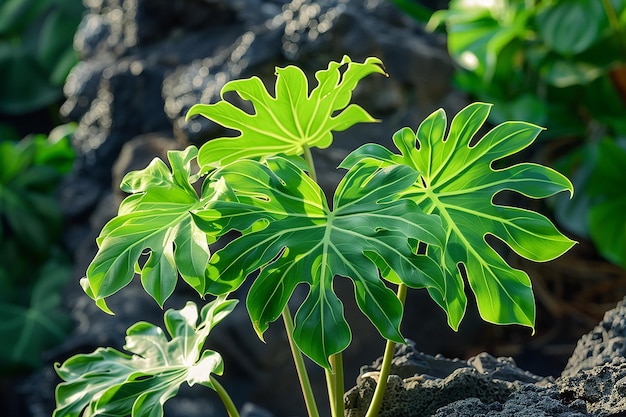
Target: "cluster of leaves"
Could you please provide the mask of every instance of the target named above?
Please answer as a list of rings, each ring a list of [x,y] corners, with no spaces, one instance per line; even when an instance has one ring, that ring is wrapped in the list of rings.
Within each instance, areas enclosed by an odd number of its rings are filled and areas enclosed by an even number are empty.
[[[68,142],[74,126],[64,125],[51,132],[50,136],[40,135],[31,135],[19,141],[0,140],[0,337],[4,340],[13,340],[15,343],[3,343],[0,347],[0,372],[16,371],[23,367],[32,368],[39,366],[41,361],[41,350],[64,339],[69,326],[69,321],[59,308],[61,289],[69,278],[71,266],[57,245],[61,228],[61,214],[55,199],[56,189],[64,174],[68,172],[74,160],[74,152]]]
[[[259,336],[284,312],[296,285],[308,285],[310,293],[297,309],[292,336],[298,349],[324,368],[331,369],[330,359],[349,346],[352,334],[343,312],[343,304],[333,290],[335,278],[351,279],[358,306],[384,338],[403,344],[400,328],[404,305],[389,286],[425,288],[447,314],[450,326],[457,328],[466,310],[465,281],[469,281],[483,318],[492,323],[535,326],[535,307],[529,276],[511,267],[485,239],[488,234],[497,237],[522,256],[535,261],[547,261],[567,251],[574,243],[558,232],[547,218],[529,210],[494,204],[494,195],[508,189],[532,198],[542,198],[573,189],[568,179],[550,168],[528,163],[495,169],[492,164],[531,145],[542,128],[525,122],[504,122],[479,139],[475,137],[489,115],[491,104],[473,103],[454,117],[448,130],[444,110],[433,113],[415,131],[404,127],[393,136],[401,155],[375,144],[364,145],[349,155],[340,166],[347,171],[330,199],[316,181],[310,147],[326,148],[332,144],[332,132],[375,120],[363,108],[349,102],[359,80],[372,73],[384,74],[381,61],[373,57],[360,64],[345,58],[314,74],[318,84],[310,91],[307,76],[298,67],[277,68],[273,96],[257,77],[227,83],[221,93],[234,92],[253,105],[254,112],[246,112],[227,101],[192,107],[187,116],[201,115],[241,133],[236,137],[212,139],[201,147],[169,152],[170,169],[157,158],[146,169],[126,175],[121,187],[130,194],[96,240],[100,248],[81,283],[85,291],[104,310],[110,312],[105,299],[127,286],[138,272],[145,289],[161,306],[172,293],[179,276],[203,297],[209,294],[223,298],[241,287],[246,279],[255,276],[246,298],[247,311]],[[143,323],[130,329],[127,349],[135,355],[122,357],[107,349],[71,359],[56,368],[65,382],[58,386],[56,417],[76,415],[87,405],[86,415],[162,415],[162,403],[187,379],[183,368],[179,377],[168,379],[170,368],[162,368],[163,359],[151,360],[155,353],[135,346],[145,346],[158,332]],[[72,394],[91,384],[90,401]],[[209,244],[227,238],[221,250],[210,252]],[[132,363],[140,364],[131,370],[107,373],[102,369],[122,369]],[[163,393],[156,397],[151,388],[158,385]],[[146,263],[139,263],[142,252],[149,255]],[[166,363],[181,363],[176,355]],[[203,356],[194,350],[194,361]],[[125,394],[123,407],[117,397]],[[216,370],[202,367],[207,375]]]
[[[548,127],[545,139],[559,140],[550,145],[558,150],[555,156],[563,159],[556,164],[573,180],[577,193],[572,202],[560,200],[555,211],[556,218],[564,227],[582,237],[590,237],[602,255],[616,264],[626,267],[626,207],[621,200],[614,200],[614,190],[622,189],[626,184],[623,175],[614,175],[612,158],[626,159],[626,125],[624,115],[626,100],[626,2],[622,0],[535,0],[531,1],[499,0],[480,2],[472,0],[452,0],[447,10],[436,12],[429,23],[433,28],[444,22],[447,30],[449,52],[459,66],[455,79],[456,85],[481,100],[495,103],[495,110],[490,117],[492,124],[511,119],[526,120]],[[613,181],[600,190],[590,181],[591,177]],[[600,217],[611,221],[598,221]]]
[[[62,89],[66,76],[77,61],[73,45],[73,38],[85,8],[80,0],[4,0],[0,6],[0,90],[2,94],[0,101],[0,112],[7,114],[24,114],[47,106],[62,98]]]

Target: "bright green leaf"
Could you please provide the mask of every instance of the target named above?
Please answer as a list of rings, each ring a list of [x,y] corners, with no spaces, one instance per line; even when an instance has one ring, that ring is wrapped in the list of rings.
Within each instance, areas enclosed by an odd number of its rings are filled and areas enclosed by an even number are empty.
[[[379,267],[392,282],[398,279],[412,287],[430,287],[439,292],[441,271],[437,265],[425,255],[415,255],[411,239],[439,246],[444,236],[438,217],[422,214],[411,200],[395,198],[415,182],[418,174],[410,167],[398,166],[382,169],[360,166],[348,172],[338,187],[333,200],[335,209],[329,209],[322,189],[295,165],[282,158],[267,159],[267,165],[250,160],[239,161],[216,171],[213,177],[217,197],[206,210],[196,213],[197,223],[206,230],[222,234],[234,229],[245,232],[211,257],[208,269],[208,292],[219,295],[237,289],[247,276],[260,268],[260,273],[248,292],[247,305],[254,326],[260,337],[271,322],[279,317],[296,286],[304,282],[310,286],[310,293],[296,313],[294,339],[301,350],[321,366],[329,367],[328,357],[345,349],[351,341],[350,329],[343,315],[343,307],[333,290],[333,279],[337,276],[350,278],[354,282],[356,299],[360,308],[384,337],[402,343],[399,328],[403,305],[379,277]]]
[[[172,174],[163,161],[156,159],[144,170],[129,173],[122,182],[122,190],[135,193],[125,199],[120,207],[118,216],[105,225],[97,240],[99,250],[89,267],[83,286],[88,295],[98,302],[100,307],[108,313],[104,299],[129,284],[135,273],[135,268],[140,256],[148,249],[149,258],[140,270],[142,283],[145,289],[161,306],[174,290],[179,273],[185,281],[200,294],[204,294],[205,288],[204,272],[209,258],[208,238],[193,222],[191,212],[201,208],[203,204],[189,181],[193,176],[191,172],[191,162],[198,152],[194,146],[184,151],[170,151],[168,158],[174,170]]]
[[[443,110],[436,111],[421,124],[416,133],[407,127],[394,134],[394,142],[403,154],[397,155],[378,145],[368,145],[353,152],[341,166],[348,167],[361,163],[392,166],[396,163],[411,166],[419,172],[420,176],[408,194],[424,212],[439,214],[448,235],[442,252],[437,248],[429,248],[429,254],[443,263],[446,275],[444,292],[430,291],[431,295],[447,313],[450,326],[456,330],[464,314],[466,303],[461,268],[457,265],[462,264],[470,285],[475,295],[481,316],[487,321],[499,324],[518,324],[534,327],[535,307],[530,279],[525,272],[512,268],[485,239],[487,235],[495,236],[521,256],[534,261],[546,261],[556,258],[569,249],[574,243],[559,232],[547,218],[533,211],[493,203],[494,196],[504,190],[514,191],[530,198],[545,198],[562,191],[574,192],[569,180],[554,170],[534,163],[522,163],[504,168],[494,168],[493,163],[514,154],[529,146],[541,131],[540,127],[522,122],[506,122],[498,125],[479,140],[473,139],[489,115],[490,105],[483,103],[474,103],[455,115],[446,137],[446,116]]]
[[[98,416],[163,417],[163,404],[177,394],[180,385],[186,381],[189,385],[199,384],[214,388],[210,378],[211,373],[221,375],[224,367],[221,357],[216,351],[201,350],[211,329],[233,310],[238,301],[219,298],[203,307],[199,316],[196,305],[189,301],[182,310],[168,310],[164,316],[167,331],[171,340],[161,328],[146,322],[136,323],[128,329],[125,348],[131,354],[126,354],[111,348],[99,348],[92,353],[73,356],[62,364],[55,364],[56,373],[65,381],[57,386],[55,417]]]
[[[349,105],[353,90],[361,79],[374,72],[384,74],[381,61],[376,58],[369,58],[363,63],[354,63],[346,55],[341,62],[330,62],[327,69],[316,72],[317,86],[310,92],[306,76],[301,69],[291,66],[276,69],[275,97],[269,94],[259,77],[230,81],[222,88],[222,95],[233,90],[243,99],[252,102],[254,113],[250,114],[225,100],[210,105],[196,104],[188,111],[187,118],[199,114],[226,127],[240,131],[240,135],[234,138],[220,138],[211,140],[202,146],[198,158],[201,167],[219,167],[239,159],[272,156],[279,154],[292,155],[301,155],[305,147],[327,148],[332,142],[332,131],[342,131],[357,123],[375,121],[364,109],[354,104]],[[345,65],[345,71],[339,71]]]

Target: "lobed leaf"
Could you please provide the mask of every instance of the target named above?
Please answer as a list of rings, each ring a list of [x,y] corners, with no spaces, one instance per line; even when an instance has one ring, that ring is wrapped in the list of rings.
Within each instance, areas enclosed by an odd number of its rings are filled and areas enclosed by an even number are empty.
[[[127,416],[137,417],[141,416],[162,417],[164,403],[177,394],[180,385],[186,381],[189,385],[199,384],[214,388],[210,378],[211,372],[220,376],[224,368],[221,356],[215,351],[201,349],[211,329],[233,310],[238,301],[220,298],[204,306],[199,315],[196,305],[189,301],[182,310],[167,310],[164,316],[166,327],[170,340],[161,328],[146,322],[139,322],[128,328],[125,349],[131,354],[126,354],[111,348],[99,348],[92,353],[73,356],[62,364],[55,364],[55,371],[64,380],[56,388],[56,408],[52,417]]]
[[[143,170],[129,173],[124,179],[121,186],[124,191],[133,193],[122,202],[118,215],[106,224],[97,240],[99,249],[87,270],[87,276],[80,282],[88,295],[95,300],[102,309],[110,313],[104,299],[129,284],[138,268],[144,288],[161,307],[174,290],[179,273],[185,281],[200,294],[204,294],[205,288],[204,272],[210,256],[207,237],[193,222],[191,212],[202,207],[204,203],[198,196],[190,182],[194,177],[191,172],[191,161],[198,154],[195,146],[183,151],[169,151],[168,156],[173,172],[159,159],[154,159],[148,167]],[[149,256],[143,267],[138,267],[138,259],[147,252]]]
[[[343,168],[361,164],[383,166],[407,165],[419,172],[419,177],[405,196],[413,200],[422,211],[439,215],[446,230],[444,249],[429,247],[429,255],[440,262],[445,272],[444,292],[428,290],[432,297],[447,312],[449,325],[456,330],[464,314],[467,303],[462,275],[463,270],[475,295],[481,316],[487,321],[499,324],[518,324],[534,327],[535,307],[530,279],[525,272],[512,268],[485,238],[489,235],[495,236],[521,256],[534,261],[542,262],[557,258],[575,243],[560,233],[546,217],[533,211],[494,203],[493,197],[501,191],[510,190],[535,199],[548,197],[562,191],[573,193],[572,185],[566,177],[547,167],[531,163],[522,163],[507,167],[495,169],[493,163],[518,152],[530,145],[541,131],[540,127],[525,122],[507,122],[500,124],[476,141],[474,137],[484,124],[491,106],[484,103],[475,103],[468,106],[455,116],[446,137],[446,116],[443,110],[436,111],[423,121],[415,133],[407,127],[394,134],[394,141],[402,155],[397,155],[379,145],[367,145],[356,150],[342,164]]]
[[[265,164],[250,160],[236,162],[216,171],[212,177],[215,187],[220,190],[206,210],[195,213],[198,226],[221,235],[233,229],[244,233],[213,255],[207,269],[208,293],[221,294],[236,290],[253,271],[261,270],[248,292],[247,307],[255,329],[261,338],[269,324],[280,316],[296,286],[305,282],[311,291],[296,313],[294,338],[301,351],[322,366],[329,368],[328,357],[345,349],[351,341],[351,333],[343,314],[343,305],[332,289],[335,276],[350,278],[354,283],[356,299],[359,307],[385,338],[404,343],[399,331],[403,305],[379,277],[379,268],[389,280],[399,280],[412,287],[430,287],[439,292],[441,270],[429,257],[415,254],[411,239],[418,239],[427,244],[440,245],[444,237],[439,218],[421,213],[411,200],[395,198],[415,182],[418,174],[410,167],[398,166],[382,169],[369,166],[359,166],[348,172],[338,187],[333,200],[335,209],[330,209],[321,188],[295,165],[282,157],[268,159]]]
[[[187,114],[187,118],[197,115],[201,115],[228,128],[237,130],[242,133],[234,138],[220,138],[211,140],[203,145],[198,156],[198,162],[203,167],[217,168],[240,159],[257,158],[281,154],[290,155],[301,155],[306,147],[326,148],[332,143],[332,131],[342,131],[357,123],[375,121],[363,108],[354,104],[349,105],[353,90],[361,79],[374,72],[385,75],[380,59],[370,57],[363,63],[353,62],[345,55],[341,62],[331,61],[327,69],[316,72],[317,86],[310,92],[306,76],[302,70],[294,66],[276,69],[275,98],[268,92],[259,77],[230,81],[222,88],[221,95],[234,91],[243,99],[252,102],[254,113],[250,114],[223,99],[215,104],[195,104]],[[345,64],[346,68],[343,73],[339,70]]]

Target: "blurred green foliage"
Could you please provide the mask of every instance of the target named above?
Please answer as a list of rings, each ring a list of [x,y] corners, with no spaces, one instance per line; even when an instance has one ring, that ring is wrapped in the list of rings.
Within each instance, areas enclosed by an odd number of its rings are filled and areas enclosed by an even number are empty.
[[[428,23],[430,30],[445,24],[449,52],[458,66],[454,81],[456,85],[476,98],[496,104],[489,120],[495,124],[508,120],[526,120],[548,128],[542,138],[545,154],[573,180],[576,191],[573,201],[562,199],[555,204],[555,215],[558,221],[571,232],[583,238],[590,238],[603,257],[626,268],[626,199],[622,196],[626,185],[626,36],[626,0],[451,0],[448,9],[435,12]]]
[[[73,38],[84,11],[81,0],[3,0],[0,5],[0,112],[11,115],[28,113],[54,103],[62,98],[62,88],[68,73],[77,61],[73,46]]]
[[[60,307],[62,289],[70,277],[71,264],[59,245],[62,217],[55,195],[62,178],[71,168],[75,156],[70,144],[70,137],[74,129],[74,125],[63,125],[54,129],[49,135],[31,135],[19,141],[0,137],[0,340],[0,374],[35,368],[41,364],[41,351],[63,340],[70,327],[70,320]]]

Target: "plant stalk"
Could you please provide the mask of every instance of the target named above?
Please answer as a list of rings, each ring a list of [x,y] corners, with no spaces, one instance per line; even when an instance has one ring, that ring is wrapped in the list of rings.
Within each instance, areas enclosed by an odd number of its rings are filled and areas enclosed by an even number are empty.
[[[396,343],[387,339],[380,372],[378,382],[373,395],[372,399],[365,417],[377,417],[382,404],[388,380],[395,351]],[[407,290],[407,286],[400,282],[397,292],[397,297],[404,306]]]
[[[343,400],[344,392],[344,376],[342,355],[340,352],[329,357],[332,370],[325,370],[328,391],[332,417],[344,417],[344,404]]]
[[[309,417],[319,417],[319,414],[309,378],[304,360],[301,352],[293,339],[293,331],[294,327],[292,317],[287,305],[282,311],[282,315],[285,326],[286,332],[294,362],[304,398],[307,411]]]
[[[220,399],[225,407],[229,417],[239,417],[238,411],[232,400],[225,389],[223,387],[217,380],[216,378],[211,375],[210,377],[210,381],[215,389]]]
[[[613,6],[609,0],[602,0],[602,4],[611,28],[612,30],[617,36],[618,41],[623,53],[626,53],[626,43],[624,39],[622,27],[618,16]]]
[[[304,154],[305,160],[309,166],[310,169],[309,174],[312,179],[316,182],[317,182],[317,177],[314,163],[311,151],[309,147],[308,146],[304,146]]]

